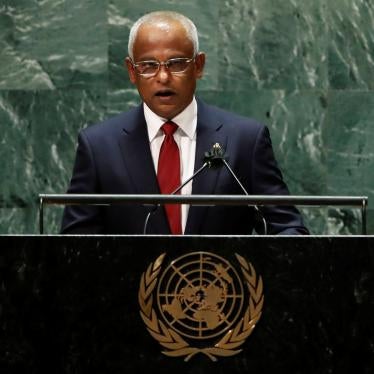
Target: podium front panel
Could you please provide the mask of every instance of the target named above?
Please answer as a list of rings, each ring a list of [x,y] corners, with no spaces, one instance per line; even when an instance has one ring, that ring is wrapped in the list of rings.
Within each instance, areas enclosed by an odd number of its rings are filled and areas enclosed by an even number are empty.
[[[159,373],[370,373],[374,371],[374,237],[221,237],[65,236],[1,236],[0,244],[0,373]]]

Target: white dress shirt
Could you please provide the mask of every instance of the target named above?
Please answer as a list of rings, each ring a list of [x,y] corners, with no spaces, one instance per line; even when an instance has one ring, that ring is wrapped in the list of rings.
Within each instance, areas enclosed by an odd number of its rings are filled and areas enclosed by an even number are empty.
[[[180,153],[180,159],[181,181],[182,183],[189,178],[193,174],[194,168],[196,145],[197,108],[197,103],[194,97],[192,101],[180,114],[170,120],[179,126],[173,136],[178,146]],[[151,152],[155,170],[157,176],[158,159],[161,146],[164,139],[164,133],[160,128],[168,119],[162,118],[157,115],[143,102],[144,113],[147,126]],[[183,204],[181,209],[182,231],[185,231],[189,207],[189,205]],[[191,194],[192,190],[192,180],[187,185],[182,188],[181,194]]]

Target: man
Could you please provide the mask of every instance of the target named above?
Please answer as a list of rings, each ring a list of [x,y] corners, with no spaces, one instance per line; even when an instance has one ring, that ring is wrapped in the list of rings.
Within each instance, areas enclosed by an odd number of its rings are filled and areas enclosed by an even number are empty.
[[[68,193],[137,194],[170,193],[203,165],[205,152],[209,151],[214,143],[219,143],[228,155],[228,161],[242,183],[250,194],[261,195],[287,195],[288,191],[274,158],[269,133],[266,127],[254,121],[208,105],[195,98],[196,80],[202,77],[205,63],[205,53],[199,52],[197,30],[192,21],[180,14],[172,12],[154,12],[141,17],[131,28],[126,63],[130,80],[137,88],[143,102],[140,106],[98,125],[88,127],[80,133],[75,165]],[[146,232],[151,234],[250,234],[255,225],[255,209],[246,206],[234,207],[179,206],[174,204],[158,208],[150,215]],[[114,205],[110,207],[76,206],[67,206],[63,214],[62,233],[94,233],[141,234],[150,207],[131,205]],[[244,194],[225,167],[215,169],[206,169],[182,189],[181,194]],[[299,213],[294,207],[278,207],[263,208],[263,214],[267,224],[269,234],[308,234]]]

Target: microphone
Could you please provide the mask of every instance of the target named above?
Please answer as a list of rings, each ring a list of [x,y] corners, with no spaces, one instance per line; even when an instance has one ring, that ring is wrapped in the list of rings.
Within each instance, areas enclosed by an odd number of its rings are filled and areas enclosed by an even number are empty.
[[[246,196],[250,195],[249,194],[232,169],[225,159],[225,153],[220,144],[219,143],[215,143],[212,148],[211,152],[206,153],[206,157],[211,164],[216,167],[223,163],[223,164],[229,172]],[[267,223],[261,211],[257,205],[252,205],[258,217],[262,222],[263,227],[264,231],[263,235],[267,235]]]
[[[216,168],[222,165],[222,161],[224,160],[224,151],[219,143],[215,143],[212,147],[210,152],[206,152],[204,156],[204,160],[208,165],[208,167],[212,168]]]
[[[207,168],[215,168],[222,165],[220,160],[222,157],[222,150],[221,146],[217,143],[215,143],[210,151],[205,153],[204,159],[204,163],[196,172],[173,191],[169,195],[174,195],[178,193],[182,188],[201,173]],[[143,235],[146,235],[147,231],[148,221],[149,223],[150,216],[156,212],[160,205],[161,204],[154,204],[152,208],[148,213],[145,219],[143,230]]]

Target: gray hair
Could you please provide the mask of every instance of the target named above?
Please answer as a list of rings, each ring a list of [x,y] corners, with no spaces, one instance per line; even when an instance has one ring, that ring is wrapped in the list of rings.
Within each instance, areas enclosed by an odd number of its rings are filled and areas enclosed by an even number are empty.
[[[136,21],[131,28],[129,36],[128,47],[128,54],[133,61],[133,49],[135,40],[139,29],[142,25],[146,24],[159,24],[161,25],[171,21],[178,21],[184,28],[187,34],[188,39],[190,39],[193,45],[194,55],[198,54],[199,48],[198,33],[195,25],[190,19],[183,15],[179,13],[170,11],[158,11],[149,13],[143,16]]]

